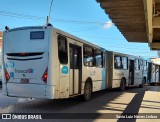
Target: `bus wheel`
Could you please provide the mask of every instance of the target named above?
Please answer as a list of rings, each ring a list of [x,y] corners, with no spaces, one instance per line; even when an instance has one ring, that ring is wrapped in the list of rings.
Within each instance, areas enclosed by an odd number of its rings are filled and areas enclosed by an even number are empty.
[[[120,89],[122,91],[124,91],[126,87],[125,79],[123,79],[121,80]]]
[[[87,82],[85,85],[84,90],[84,101],[89,101],[91,97],[92,91],[90,83]]]

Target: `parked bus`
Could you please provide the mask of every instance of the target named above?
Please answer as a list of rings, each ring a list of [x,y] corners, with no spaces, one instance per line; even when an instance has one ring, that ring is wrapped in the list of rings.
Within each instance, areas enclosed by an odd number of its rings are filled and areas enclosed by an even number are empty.
[[[40,98],[55,99],[59,99],[72,97],[80,95],[83,95],[85,101],[90,100],[92,92],[112,88],[116,88],[120,87],[122,91],[127,86],[143,86],[143,81],[142,68],[142,61],[139,57],[131,56],[124,54],[117,53],[108,51],[102,48],[55,28],[50,25],[47,26],[27,27],[18,28],[7,30],[3,32],[3,45],[2,49],[3,53],[3,87],[2,91],[4,95],[18,97]]]

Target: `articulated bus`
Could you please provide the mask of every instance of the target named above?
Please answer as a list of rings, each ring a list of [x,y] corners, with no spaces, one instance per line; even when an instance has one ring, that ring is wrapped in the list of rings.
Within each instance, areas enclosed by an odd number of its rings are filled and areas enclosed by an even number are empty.
[[[50,24],[49,26],[21,27],[22,28],[9,29],[3,32],[3,41],[2,52],[3,56],[2,75],[3,86],[2,91],[4,95],[15,97],[41,98],[54,99],[70,98],[75,96],[82,95],[85,101],[90,100],[92,92],[98,91],[104,89],[119,88],[123,90],[128,86],[138,86],[143,87],[144,83],[143,64],[143,60],[142,58],[119,53],[108,51],[100,47],[83,40],[60,30],[52,27]]]

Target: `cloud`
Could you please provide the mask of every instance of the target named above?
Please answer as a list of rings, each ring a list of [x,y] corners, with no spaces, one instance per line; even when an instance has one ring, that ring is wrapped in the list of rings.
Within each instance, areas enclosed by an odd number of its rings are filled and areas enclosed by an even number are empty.
[[[107,21],[103,26],[104,29],[111,28],[113,25],[114,24],[110,21]]]

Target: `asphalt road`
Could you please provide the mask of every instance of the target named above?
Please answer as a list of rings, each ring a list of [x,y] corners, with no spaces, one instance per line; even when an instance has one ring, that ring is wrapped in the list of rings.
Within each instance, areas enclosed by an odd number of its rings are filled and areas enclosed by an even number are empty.
[[[146,119],[138,119],[134,118],[130,119],[123,119],[123,114],[130,113],[139,116],[140,113],[144,113],[148,115],[152,114],[156,117],[155,113],[159,113],[157,114],[160,115],[160,86],[146,86],[143,88],[127,88],[124,92],[120,92],[120,91],[116,89],[112,90],[106,90],[98,92],[92,94],[92,98],[90,101],[86,102],[82,102],[80,98],[74,98],[59,100],[51,100],[39,99],[19,98],[3,96],[0,87],[0,113],[20,113],[22,114],[29,113],[33,114],[38,113],[42,114],[43,113],[51,113],[47,115],[51,117],[55,116],[55,120],[60,121],[103,121],[116,122],[114,121],[123,122],[133,122],[137,121],[139,122],[148,121],[149,122],[154,120],[155,121],[159,122],[160,120],[160,119],[152,119],[154,118]],[[71,116],[70,120],[62,119],[62,118],[67,116]],[[82,117],[85,117],[82,119],[78,119]],[[52,121],[48,119],[47,121]],[[38,122],[41,120],[37,120]],[[130,115],[128,118],[131,117]],[[26,121],[28,120],[23,120]]]

